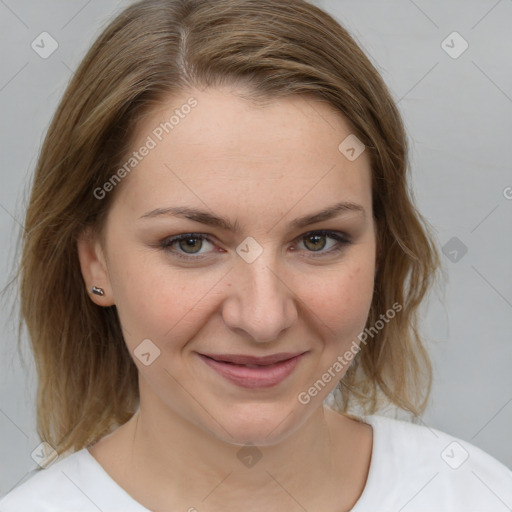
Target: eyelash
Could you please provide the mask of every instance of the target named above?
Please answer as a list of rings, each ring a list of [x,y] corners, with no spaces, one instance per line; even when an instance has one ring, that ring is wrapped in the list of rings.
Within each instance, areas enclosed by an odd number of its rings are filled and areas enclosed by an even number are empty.
[[[161,248],[169,252],[173,252],[176,257],[190,261],[202,259],[208,255],[203,254],[195,255],[192,254],[185,255],[185,253],[177,251],[171,248],[173,245],[181,241],[189,239],[194,239],[205,240],[213,244],[212,240],[206,235],[198,233],[187,233],[164,239],[159,244]],[[306,251],[312,254],[309,257],[315,258],[334,254],[341,251],[351,243],[347,238],[340,233],[327,230],[318,230],[305,233],[297,239],[299,242],[308,237],[315,235],[326,236],[336,241],[338,243],[333,247],[326,251]]]

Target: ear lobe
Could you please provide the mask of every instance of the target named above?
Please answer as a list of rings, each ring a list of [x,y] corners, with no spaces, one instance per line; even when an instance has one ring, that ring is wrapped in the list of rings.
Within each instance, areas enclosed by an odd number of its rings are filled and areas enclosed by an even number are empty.
[[[89,295],[92,301],[98,305],[106,307],[115,304],[105,257],[99,238],[89,226],[80,235],[77,241],[77,249],[82,275]],[[92,293],[93,286],[103,289],[104,294],[102,296]]]

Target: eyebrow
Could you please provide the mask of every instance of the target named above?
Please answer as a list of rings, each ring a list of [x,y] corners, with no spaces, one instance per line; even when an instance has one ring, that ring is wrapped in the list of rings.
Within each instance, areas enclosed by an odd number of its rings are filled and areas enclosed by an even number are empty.
[[[206,211],[195,208],[183,206],[158,208],[142,215],[139,219],[155,218],[165,216],[180,217],[235,233],[239,233],[243,230],[237,220],[233,224],[230,220],[211,214]],[[359,213],[364,219],[366,216],[366,211],[362,205],[349,201],[345,201],[330,206],[320,211],[297,218],[290,223],[290,228],[302,228],[312,224],[328,220],[349,213]]]

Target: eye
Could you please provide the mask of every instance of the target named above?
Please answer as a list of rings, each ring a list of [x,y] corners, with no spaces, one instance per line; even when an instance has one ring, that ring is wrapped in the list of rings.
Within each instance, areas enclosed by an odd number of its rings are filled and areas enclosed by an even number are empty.
[[[323,256],[338,252],[344,249],[350,242],[345,236],[340,233],[330,231],[323,230],[319,231],[313,231],[301,236],[300,241],[309,253],[319,253],[317,254],[311,254],[312,257]],[[331,244],[328,243],[327,239],[331,239]],[[326,248],[327,246],[327,250],[323,250]]]
[[[325,256],[339,252],[351,243],[342,233],[330,231],[322,230],[320,231],[314,231],[304,234],[296,240],[296,245],[303,244],[306,249],[298,248],[308,253],[308,257],[316,257]],[[185,233],[162,240],[159,245],[163,249],[170,252],[177,257],[188,260],[201,259],[207,255],[212,250],[200,252],[204,247],[205,243],[214,246],[213,242],[206,235],[197,233]],[[331,242],[327,242],[330,238]]]
[[[196,257],[196,255],[202,256],[205,254],[200,252],[205,242],[213,245],[205,235],[193,233],[179,235],[165,239],[160,243],[161,247],[172,252],[177,256],[182,258],[189,259]],[[177,249],[173,247],[177,245]]]

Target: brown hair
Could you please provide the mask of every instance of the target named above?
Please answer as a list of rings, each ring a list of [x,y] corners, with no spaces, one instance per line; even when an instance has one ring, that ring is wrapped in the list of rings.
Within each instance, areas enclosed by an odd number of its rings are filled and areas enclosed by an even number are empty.
[[[395,302],[402,306],[400,313],[365,344],[342,381],[340,411],[349,411],[352,404],[359,404],[367,414],[377,411],[381,404],[380,398],[416,414],[423,410],[430,390],[431,366],[417,329],[417,309],[428,290],[440,261],[426,223],[415,208],[407,181],[407,141],[400,115],[380,75],[349,34],[330,15],[302,0],[145,0],[128,7],[109,24],[86,55],[67,88],[44,141],[38,161],[26,218],[20,267],[21,319],[27,326],[38,372],[37,417],[39,435],[59,452],[81,449],[130,419],[138,405],[138,372],[125,345],[115,306],[100,308],[91,301],[83,282],[77,254],[77,239],[87,225],[99,231],[118,188],[99,201],[92,190],[109,180],[126,155],[138,121],[171,94],[195,87],[213,87],[224,84],[249,84],[252,98],[271,99],[293,94],[310,94],[332,105],[350,121],[358,138],[365,144],[371,158],[373,205],[380,248],[373,301],[366,326],[372,326]]]

